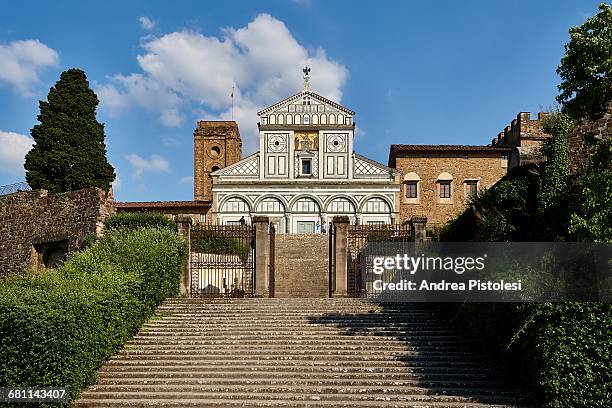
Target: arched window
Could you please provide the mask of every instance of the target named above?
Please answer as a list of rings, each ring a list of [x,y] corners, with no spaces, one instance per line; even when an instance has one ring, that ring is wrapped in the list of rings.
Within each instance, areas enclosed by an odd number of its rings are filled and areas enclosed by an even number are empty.
[[[326,114],[322,114],[320,118],[321,120],[321,124],[325,125],[326,123],[327,125],[327,116]]]
[[[285,209],[283,203],[277,198],[269,197],[262,200],[257,206],[257,213],[284,213]]]
[[[294,124],[298,125],[301,124],[301,116],[297,114],[294,117]]]
[[[383,199],[378,197],[374,197],[367,200],[364,206],[363,211],[365,213],[388,214],[390,215],[391,209],[388,203]]]
[[[287,114],[286,119],[286,124],[293,124],[293,118],[291,114]]]
[[[332,200],[329,204],[327,210],[328,213],[341,214],[355,214],[355,208],[352,202],[346,198],[341,197]]]
[[[223,203],[221,210],[222,212],[231,213],[248,213],[250,209],[248,203],[243,199],[239,197],[232,197]]]
[[[329,124],[335,124],[336,122],[336,116],[334,114],[330,114],[329,117]]]
[[[316,124],[315,125],[319,123],[319,119],[318,115],[314,114],[313,113],[312,120],[312,124]]]
[[[344,121],[344,116],[340,114],[338,114],[337,121],[338,124],[345,124]]]
[[[411,172],[405,175],[403,179],[404,181],[404,194],[407,199],[418,199],[420,196],[419,190],[420,184],[420,178],[417,173]]]
[[[276,115],[270,115],[269,118],[269,122],[271,125],[276,124]]]
[[[297,200],[294,205],[292,211],[295,213],[320,213],[320,208],[318,204],[314,199],[308,197],[304,197]]]

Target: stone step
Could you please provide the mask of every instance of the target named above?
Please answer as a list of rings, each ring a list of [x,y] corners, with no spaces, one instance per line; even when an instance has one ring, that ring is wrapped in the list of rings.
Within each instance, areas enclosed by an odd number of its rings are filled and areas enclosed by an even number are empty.
[[[158,308],[158,316],[146,323],[138,334],[99,370],[97,384],[83,392],[78,406],[103,407],[189,407],[446,407],[510,407],[525,403],[521,393],[508,390],[502,377],[487,364],[487,359],[475,351],[474,342],[458,335],[431,304],[394,304],[380,305],[362,302],[358,299],[305,299],[170,299]]]
[[[360,332],[356,333],[348,332],[344,333],[340,331],[311,334],[308,330],[296,331],[277,331],[271,332],[254,328],[250,331],[221,332],[217,334],[214,330],[205,331],[200,333],[175,333],[171,331],[158,333],[145,331],[138,335],[139,338],[147,338],[151,337],[162,338],[178,338],[186,340],[197,338],[210,337],[222,340],[231,338],[252,339],[280,340],[285,339],[302,339],[311,337],[324,340],[328,339],[333,340],[338,340],[345,339],[348,335],[352,339],[357,341],[369,338],[378,338],[391,339],[399,341],[436,340],[460,340],[461,336],[454,334],[402,334],[386,333],[377,334],[377,332],[367,333]]]
[[[258,354],[194,354],[165,354],[155,353],[151,354],[137,353],[122,353],[114,356],[109,362],[120,361],[131,362],[136,361],[142,364],[150,362],[159,363],[173,362],[189,364],[207,364],[211,365],[224,364],[229,366],[238,362],[263,365],[272,363],[281,364],[301,363],[307,365],[320,365],[344,363],[349,364],[375,364],[380,366],[393,365],[404,365],[409,362],[413,365],[427,364],[429,366],[452,365],[474,365],[481,362],[482,358],[473,356],[441,354],[440,355],[422,354],[387,355],[337,355],[331,354],[319,356],[315,354],[293,355],[268,355],[264,353]]]
[[[387,373],[419,373],[428,374],[433,373],[455,375],[463,375],[466,373],[474,373],[483,374],[492,372],[489,368],[470,366],[382,366],[361,366],[355,365],[351,366],[341,365],[312,365],[308,366],[300,365],[252,365],[248,364],[227,366],[229,365],[221,365],[217,368],[210,365],[195,365],[181,364],[177,365],[163,364],[105,364],[99,371],[126,372],[140,372],[144,371],[155,372],[171,371],[196,372],[212,370],[216,370],[220,372],[242,371],[277,372],[283,371],[288,375],[293,375],[290,373],[318,373],[322,372],[351,374],[372,373],[386,374]]]
[[[313,399],[288,401],[250,400],[220,400],[184,399],[176,400],[166,399],[160,400],[149,398],[136,398],[128,400],[106,399],[96,399],[95,402],[84,400],[76,406],[81,408],[98,407],[102,408],[127,407],[190,407],[213,408],[224,408],[249,407],[258,408],[281,407],[285,408],[306,407],[317,408],[315,407],[349,408],[359,407],[364,408],[462,408],[520,408],[524,406],[515,404],[509,405],[470,402],[472,403],[447,401],[397,401],[391,406],[388,401],[352,401],[348,402],[336,401],[318,401]]]
[[[148,335],[187,336],[215,336],[224,335],[229,336],[242,335],[246,334],[250,336],[257,335],[304,335],[309,336],[342,334],[342,329],[311,326],[299,327],[286,327],[278,326],[274,328],[265,328],[259,327],[248,330],[234,327],[215,327],[212,331],[210,327],[192,328],[186,327],[180,328],[149,327],[141,329],[141,333]],[[452,336],[456,334],[455,330],[445,329],[431,329],[427,328],[413,329],[397,329],[397,328],[365,330],[357,330],[347,328],[346,330],[351,330],[351,335],[355,333],[362,335],[393,336]]]
[[[415,370],[411,371],[387,372],[380,373],[370,372],[356,372],[350,371],[344,372],[320,370],[316,371],[300,372],[280,368],[276,370],[246,370],[240,371],[196,370],[190,371],[180,367],[184,370],[166,370],[155,372],[155,379],[180,379],[235,380],[267,380],[288,381],[296,380],[329,381],[337,380],[356,381],[400,381],[404,380],[429,381],[458,381],[457,374],[432,370],[426,372]],[[112,370],[103,367],[98,374],[98,378],[105,379],[136,379],[141,378],[150,380],[152,371],[145,368],[132,367],[124,371]],[[495,373],[489,371],[457,370],[460,374],[461,381],[493,381],[497,384],[501,378]]]
[[[109,377],[99,376],[97,385],[141,385],[145,384],[150,386],[157,385],[223,385],[230,386],[253,385],[267,385],[334,386],[338,385],[363,386],[423,387],[478,388],[499,388],[502,383],[479,379],[474,379],[466,381],[448,380],[401,379],[388,379],[379,377],[350,379],[342,378],[294,378],[288,379],[282,376],[276,378],[262,377],[218,378],[215,373],[210,373],[211,378],[203,377],[168,377],[151,379],[147,373],[140,376],[132,374],[128,377]]]
[[[232,400],[240,399],[247,401],[259,400],[296,401],[310,400],[335,402],[340,401],[385,401],[388,405],[397,402],[407,402],[432,401],[439,402],[484,402],[504,404],[516,402],[516,397],[501,395],[485,395],[473,394],[469,396],[459,395],[416,395],[394,394],[353,394],[341,393],[327,394],[314,392],[310,394],[295,393],[291,392],[281,393],[235,392],[226,392],[220,393],[203,391],[167,392],[150,390],[145,393],[148,399],[166,399],[181,400],[185,399]],[[81,395],[84,400],[107,399],[120,399],[124,400],[143,397],[143,393],[137,391],[131,392],[127,391],[121,392],[86,391]]]
[[[419,356],[426,358],[459,358],[482,359],[482,356],[474,353],[462,351],[429,351],[364,349],[357,352],[353,349],[349,350],[337,350],[333,349],[313,350],[309,348],[298,350],[289,348],[281,350],[277,349],[273,352],[269,349],[228,349],[224,351],[213,348],[196,350],[192,348],[178,349],[128,349],[121,350],[117,356],[145,357],[156,356],[161,358],[172,357],[186,358],[204,356],[210,359],[219,359],[239,357],[254,357],[262,359],[287,358],[305,358],[321,360],[334,359],[366,359],[370,360],[387,359],[400,359],[404,357]]]
[[[425,347],[446,346],[469,347],[473,346],[474,342],[470,340],[456,339],[452,338],[448,339],[431,338],[429,339],[413,339],[410,341],[401,341],[397,339],[362,336],[359,340],[354,340],[349,336],[343,336],[339,338],[327,338],[323,339],[312,336],[312,338],[296,336],[291,337],[267,339],[255,338],[242,338],[238,339],[234,337],[226,338],[210,338],[206,339],[198,338],[189,338],[166,336],[167,337],[137,335],[131,340],[127,344],[134,346],[143,345],[191,345],[210,346],[214,345],[251,346],[267,347],[276,345],[289,346],[291,345],[302,346],[332,347],[336,345],[353,345],[365,347],[394,347],[411,346],[416,348]]]
[[[396,385],[369,385],[365,386],[343,385],[331,385],[327,384],[313,385],[282,383],[284,384],[256,384],[252,385],[243,384],[239,387],[240,393],[247,393],[251,395],[264,394],[281,394],[292,393],[316,395],[334,395],[338,394],[355,395],[367,395],[372,398],[377,395],[398,397],[403,396],[464,396],[468,392],[476,395],[504,397],[508,396],[517,397],[516,393],[493,388],[435,387],[427,387]],[[144,384],[133,385],[117,384],[104,385],[98,384],[88,389],[87,395],[91,397],[101,393],[132,393],[136,392],[151,393],[223,393],[231,393],[236,391],[237,387],[220,384]]]

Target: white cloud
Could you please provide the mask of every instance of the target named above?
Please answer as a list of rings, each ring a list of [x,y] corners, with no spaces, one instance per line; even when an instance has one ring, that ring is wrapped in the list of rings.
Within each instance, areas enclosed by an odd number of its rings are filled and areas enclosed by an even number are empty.
[[[156,23],[152,20],[149,18],[145,16],[141,16],[138,20],[139,21],[142,28],[146,30],[152,30],[156,27]]]
[[[114,181],[112,183],[112,187],[114,191],[118,190],[121,188],[122,184],[122,180],[117,172],[116,171],[116,176]]]
[[[182,184],[190,184],[194,182],[194,177],[192,176],[187,176],[180,178],[179,183]]]
[[[33,143],[33,139],[25,135],[13,132],[0,131],[0,172],[5,172],[22,175],[24,174],[24,168],[25,156],[32,147]]]
[[[102,101],[102,106],[117,115],[129,107],[138,106],[159,113],[160,122],[167,126],[176,126],[184,122],[182,109],[188,107],[193,111],[204,112],[202,119],[220,119],[227,120],[231,118],[231,90],[234,85],[234,117],[238,122],[247,150],[255,146],[257,111],[299,91],[302,86],[302,67],[307,64],[312,68],[311,85],[313,90],[335,101],[341,101],[343,87],[348,77],[348,71],[345,66],[329,58],[323,48],[308,49],[297,41],[283,22],[267,14],[260,14],[243,28],[225,28],[220,36],[208,36],[192,31],[179,31],[152,38],[146,37],[142,45],[144,52],[136,57],[142,72],[111,77],[108,83],[98,86],[96,90]]]
[[[161,156],[156,154],[152,154],[148,159],[143,158],[136,154],[131,154],[126,156],[126,160],[131,164],[134,170],[133,175],[135,179],[139,178],[145,172],[169,172],[169,162]]]
[[[17,40],[4,45],[0,43],[0,84],[4,82],[12,86],[19,92],[24,95],[30,95],[32,86],[40,81],[39,74],[44,68],[55,66],[59,63],[59,57],[58,53],[44,44],[37,40]]]

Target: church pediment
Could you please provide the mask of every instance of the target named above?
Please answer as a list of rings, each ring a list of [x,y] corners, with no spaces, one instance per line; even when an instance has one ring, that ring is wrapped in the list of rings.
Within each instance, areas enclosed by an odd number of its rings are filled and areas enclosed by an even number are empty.
[[[354,167],[354,178],[364,178],[373,177],[377,178],[382,177],[392,177],[398,172],[391,168],[372,160],[358,154],[355,154]]]
[[[225,177],[229,176],[244,177],[259,177],[259,153],[256,153],[230,166],[212,173],[210,175],[217,176],[221,176]]]
[[[343,106],[325,98],[309,90],[304,90],[257,113],[259,114],[261,125],[352,125],[355,112]]]

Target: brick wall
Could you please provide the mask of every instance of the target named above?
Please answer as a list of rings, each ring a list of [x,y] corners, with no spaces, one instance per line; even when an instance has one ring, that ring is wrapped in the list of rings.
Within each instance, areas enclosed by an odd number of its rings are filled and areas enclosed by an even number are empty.
[[[275,297],[279,298],[298,297],[307,297],[326,298],[329,294],[329,276],[328,272],[329,252],[329,236],[324,234],[277,234],[275,242]]]
[[[21,273],[28,269],[39,265],[37,249],[51,243],[65,243],[68,253],[79,249],[84,237],[90,233],[101,234],[104,220],[115,211],[113,200],[102,189],[90,188],[55,196],[44,190],[20,192],[0,197],[0,275]]]
[[[468,201],[465,180],[477,180],[479,190],[491,187],[507,173],[507,161],[503,160],[500,152],[490,151],[469,152],[454,151],[431,152],[413,152],[405,153],[396,158],[396,167],[405,176],[410,173],[415,173],[419,176],[418,187],[418,199],[412,199],[406,198],[405,185],[402,185],[400,201],[400,214],[399,223],[409,220],[412,216],[425,215],[428,219],[428,224],[444,223],[450,220],[464,210]],[[450,199],[440,199],[438,188],[439,184],[438,177],[443,173],[449,173],[452,177]]]
[[[209,174],[216,169],[221,169],[231,165],[241,160],[241,149],[242,145],[237,123],[233,121],[199,121],[194,132],[194,200],[212,200],[212,180]]]

